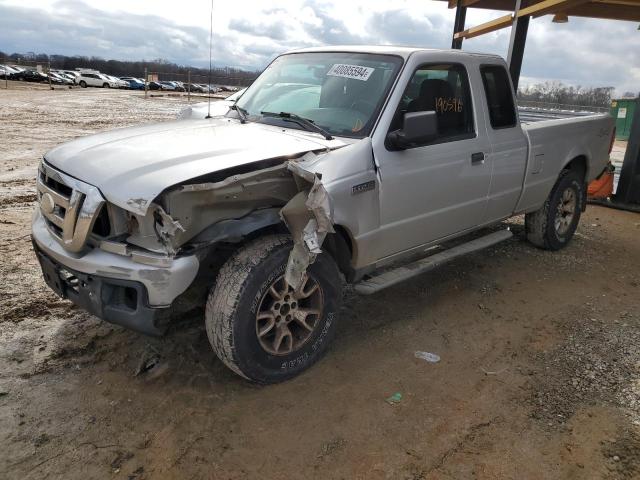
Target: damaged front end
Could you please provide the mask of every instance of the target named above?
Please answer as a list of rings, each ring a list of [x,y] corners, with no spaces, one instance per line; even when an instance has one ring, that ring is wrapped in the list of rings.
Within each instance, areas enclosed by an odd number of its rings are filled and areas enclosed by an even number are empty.
[[[219,172],[194,179],[166,190],[149,205],[144,216],[118,208],[120,219],[111,219],[116,226],[114,238],[104,239],[103,244],[110,251],[116,253],[113,241],[119,238],[130,247],[121,251],[135,251],[139,248],[170,259],[185,253],[204,251],[217,244],[239,242],[248,235],[267,227],[284,224],[293,237],[294,245],[289,258],[285,276],[287,282],[295,289],[300,287],[307,268],[315,259],[327,234],[333,232],[332,219],[332,207],[329,195],[322,184],[321,176],[302,167],[300,162],[307,162],[326,152],[307,152],[302,157],[265,160],[253,166],[254,170],[238,172]]]
[[[235,249],[234,245],[269,228],[279,232],[290,230],[294,243],[286,270],[286,280],[296,289],[300,287],[307,268],[314,260],[328,232],[333,231],[331,202],[319,176],[305,169],[298,162],[315,159],[327,151],[323,149],[317,153],[310,152],[296,158],[282,157],[242,166],[245,171],[222,171],[200,177],[169,188],[145,205],[145,210],[124,208],[102,198],[87,224],[88,233],[75,253],[65,249],[64,232],[57,237],[46,215],[47,198],[40,198],[40,207],[35,213],[32,227],[34,247],[47,282],[55,292],[101,318],[146,333],[161,334],[167,326],[168,319],[202,304],[216,271]],[[52,167],[41,167],[49,169],[43,178],[56,178],[61,192],[65,193],[63,182],[85,189],[93,188],[61,174],[55,177]],[[52,181],[39,187],[41,197],[55,194]],[[70,222],[72,210],[68,208],[66,220]],[[50,217],[58,214],[55,206]],[[82,217],[75,224],[81,226]]]
[[[297,162],[288,162],[287,168],[293,174],[300,191],[281,209],[280,214],[285,224],[293,236],[294,245],[289,257],[285,273],[285,280],[294,290],[298,290],[302,285],[307,268],[315,259],[317,254],[321,253],[321,246],[327,234],[334,232],[332,224],[332,205],[328,194],[321,181],[321,175],[305,170]]]

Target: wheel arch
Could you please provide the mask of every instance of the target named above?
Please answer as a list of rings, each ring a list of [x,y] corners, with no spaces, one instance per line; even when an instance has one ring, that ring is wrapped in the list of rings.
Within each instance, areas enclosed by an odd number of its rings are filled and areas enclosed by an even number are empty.
[[[582,197],[580,200],[581,205],[580,209],[584,212],[586,209],[587,191],[587,187],[586,183],[589,176],[589,163],[588,159],[586,155],[582,154],[574,157],[563,166],[563,171],[569,171],[577,173],[583,181]]]
[[[279,215],[279,208],[272,208],[255,211],[240,219],[223,221],[213,225],[194,238],[196,242],[208,241],[213,248],[221,243],[232,244],[235,249],[258,237],[276,233],[291,234]],[[348,281],[354,279],[355,271],[352,264],[355,248],[355,243],[347,228],[341,225],[334,225],[334,232],[328,234],[322,245],[322,249],[332,256],[338,267]]]
[[[334,225],[335,232],[328,234],[323,244],[323,248],[332,256],[338,267],[348,281],[352,281],[355,275],[355,270],[352,265],[352,259],[354,258],[355,244],[351,235],[347,228],[341,225]]]
[[[574,171],[579,173],[585,181],[588,177],[589,169],[589,161],[587,155],[583,154],[575,156],[567,161],[566,162],[562,170],[569,170]]]

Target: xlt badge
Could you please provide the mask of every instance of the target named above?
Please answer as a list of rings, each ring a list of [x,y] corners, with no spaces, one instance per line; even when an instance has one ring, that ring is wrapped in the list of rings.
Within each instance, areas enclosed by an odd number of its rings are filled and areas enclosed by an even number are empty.
[[[356,194],[364,192],[375,189],[375,180],[372,180],[367,182],[352,186],[352,194]]]

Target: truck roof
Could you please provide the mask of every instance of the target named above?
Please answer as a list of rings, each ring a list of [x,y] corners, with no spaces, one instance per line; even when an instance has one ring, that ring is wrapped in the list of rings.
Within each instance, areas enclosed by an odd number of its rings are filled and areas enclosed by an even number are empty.
[[[482,53],[469,52],[453,49],[435,49],[420,47],[383,45],[337,45],[333,46],[311,47],[288,51],[287,53],[322,52],[338,52],[382,54],[402,56],[405,59],[414,53],[423,51],[428,52],[434,52],[445,53],[458,56],[464,56],[485,57],[495,59],[503,59],[499,55]]]

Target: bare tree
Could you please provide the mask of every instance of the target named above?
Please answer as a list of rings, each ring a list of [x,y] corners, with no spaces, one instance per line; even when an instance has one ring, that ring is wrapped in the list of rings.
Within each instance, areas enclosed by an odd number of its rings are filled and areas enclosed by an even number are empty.
[[[606,108],[610,105],[614,87],[593,87],[571,86],[564,85],[562,82],[546,82],[538,84],[531,85],[518,89],[518,100],[531,101],[559,105],[565,105],[589,107],[602,107]]]

